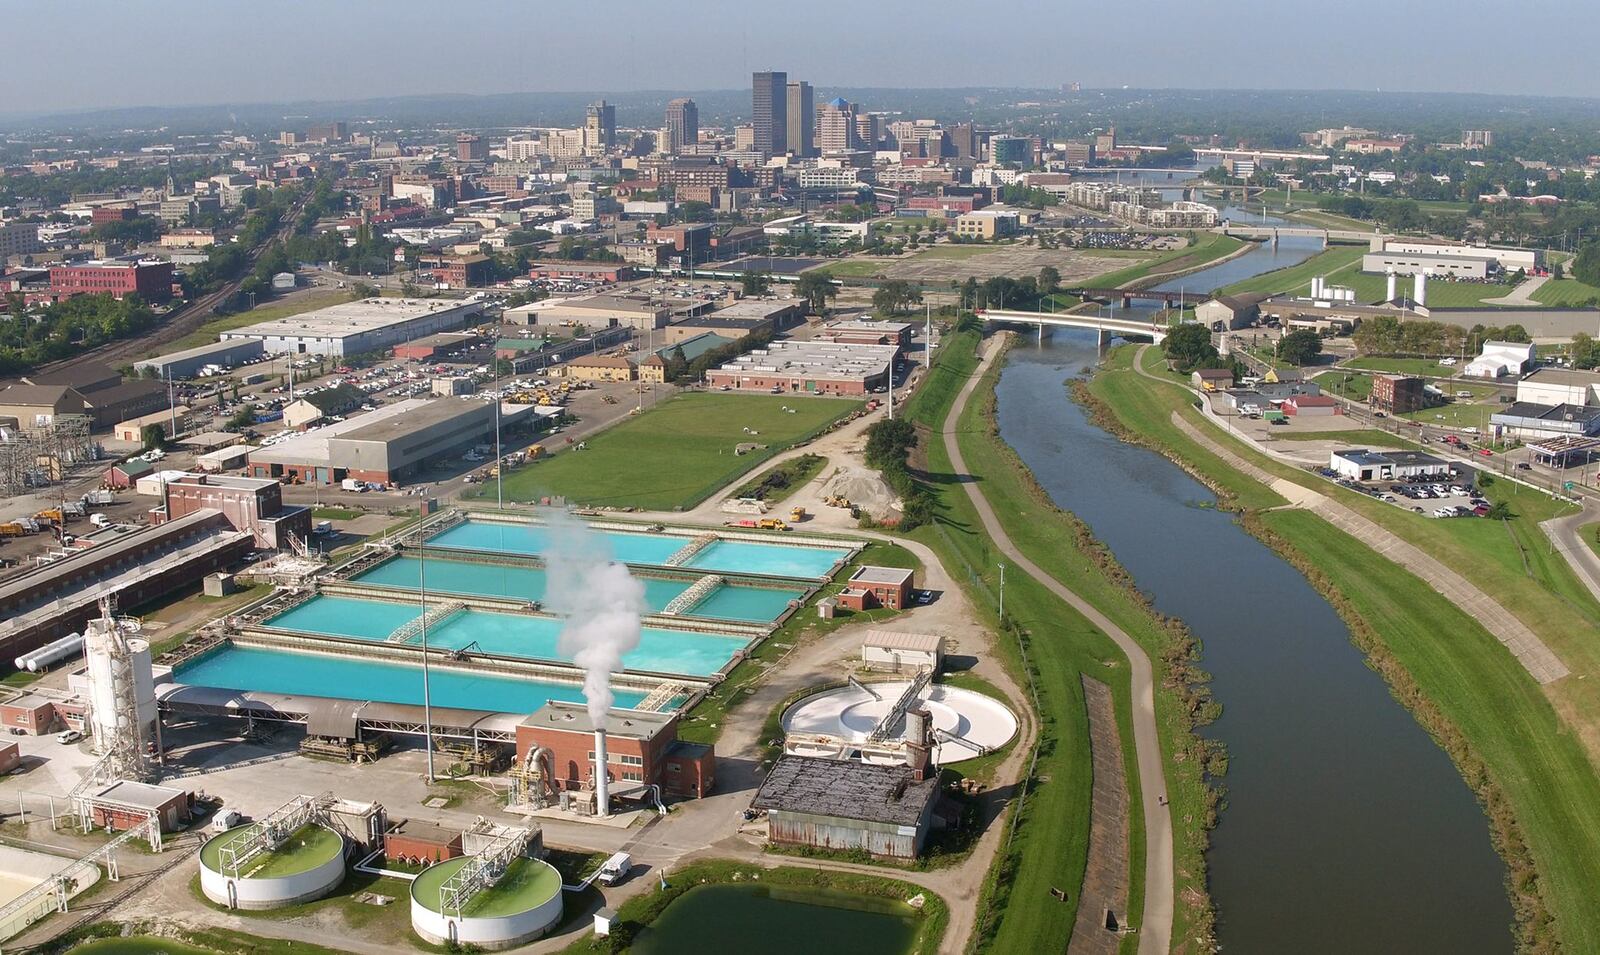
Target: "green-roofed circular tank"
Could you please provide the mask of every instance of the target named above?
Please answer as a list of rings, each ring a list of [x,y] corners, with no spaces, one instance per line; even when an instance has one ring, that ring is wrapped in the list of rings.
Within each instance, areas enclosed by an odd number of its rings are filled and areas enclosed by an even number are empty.
[[[312,823],[302,826],[279,847],[241,860],[242,851],[230,855],[228,849],[244,850],[258,829],[254,823],[232,828],[208,840],[199,854],[202,890],[213,902],[233,908],[264,909],[295,904],[322,896],[339,884],[345,875],[344,838],[330,827]]]
[[[557,870],[539,859],[517,858],[493,887],[478,892],[463,905],[460,912],[441,912],[440,890],[444,883],[470,863],[471,858],[461,857],[430,866],[411,883],[412,925],[419,936],[434,944],[471,944],[490,949],[513,947],[538,937],[560,920],[562,909],[562,880]]]

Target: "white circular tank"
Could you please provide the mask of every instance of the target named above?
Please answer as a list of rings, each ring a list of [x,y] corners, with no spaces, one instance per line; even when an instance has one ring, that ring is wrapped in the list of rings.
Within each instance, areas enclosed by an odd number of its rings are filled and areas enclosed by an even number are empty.
[[[345,877],[344,837],[328,827],[317,824],[307,825],[278,850],[258,856],[246,863],[238,873],[229,872],[221,850],[230,841],[244,834],[253,824],[231,828],[207,841],[199,853],[201,889],[212,902],[231,908],[261,910],[282,907],[320,898],[338,886]]]
[[[541,859],[519,858],[496,886],[486,891],[466,907],[464,915],[442,913],[439,892],[442,883],[471,861],[467,856],[432,865],[413,881],[411,889],[411,914],[413,930],[423,939],[435,945],[473,945],[486,950],[511,949],[541,936],[559,921],[563,911],[561,875]]]

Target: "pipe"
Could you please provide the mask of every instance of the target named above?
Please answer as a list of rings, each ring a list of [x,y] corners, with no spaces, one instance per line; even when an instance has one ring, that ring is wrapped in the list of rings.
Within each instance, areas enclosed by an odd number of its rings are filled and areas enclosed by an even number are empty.
[[[595,729],[595,764],[596,794],[596,815],[609,816],[609,794],[606,734],[604,727]]]

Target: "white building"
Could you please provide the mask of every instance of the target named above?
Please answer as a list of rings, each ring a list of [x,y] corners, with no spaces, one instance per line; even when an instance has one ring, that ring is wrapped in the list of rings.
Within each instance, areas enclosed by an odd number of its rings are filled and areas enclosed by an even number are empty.
[[[942,664],[944,649],[944,637],[931,634],[910,633],[870,630],[862,641],[862,663],[864,668],[897,672],[914,673],[927,668],[937,673]]]
[[[1357,481],[1384,481],[1415,476],[1435,477],[1449,475],[1449,462],[1421,452],[1399,451],[1373,451],[1365,449],[1350,449],[1331,452],[1329,467],[1342,477]]]
[[[1467,364],[1464,372],[1467,376],[1476,377],[1497,378],[1509,375],[1519,375],[1535,361],[1535,346],[1530,343],[1516,343],[1500,341],[1484,342],[1480,355]]]
[[[1585,371],[1542,367],[1535,370],[1518,382],[1516,398],[1518,402],[1549,406],[1566,405],[1584,406],[1600,405],[1600,373]]]
[[[1542,266],[1544,260],[1542,250],[1531,250],[1496,247],[1480,247],[1457,244],[1451,244],[1374,236],[1369,252],[1399,255],[1463,258],[1490,258],[1497,262],[1501,268],[1510,271],[1522,270],[1529,271]]]
[[[443,300],[420,301],[375,298],[352,302],[223,332],[221,340],[260,339],[265,352],[338,356],[380,351],[438,332],[460,329],[482,310],[483,302],[474,300],[461,301]]]
[[[1362,271],[1366,273],[1385,274],[1390,272],[1404,276],[1423,274],[1433,277],[1453,277],[1459,279],[1484,280],[1501,269],[1496,257],[1486,253],[1474,255],[1446,256],[1385,251],[1367,253],[1362,257]]]

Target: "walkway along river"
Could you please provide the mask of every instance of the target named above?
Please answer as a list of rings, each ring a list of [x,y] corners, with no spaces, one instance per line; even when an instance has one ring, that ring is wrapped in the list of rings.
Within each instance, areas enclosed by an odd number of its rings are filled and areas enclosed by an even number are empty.
[[[1342,620],[1298,572],[1215,507],[1211,492],[1156,452],[1126,444],[1090,423],[1063,383],[1097,361],[1094,334],[1059,329],[1038,346],[1026,335],[1014,345],[997,388],[1000,431],[1058,505],[1079,515],[1112,550],[1160,611],[1183,619],[1200,640],[1222,717],[1205,731],[1228,744],[1227,802],[1208,857],[1211,892],[1219,914],[1219,941],[1228,953],[1481,953],[1510,951],[1512,913],[1482,811],[1448,759],[1366,666]],[[1185,287],[1203,291],[1250,275],[1240,267],[1255,258],[1257,271],[1290,264],[1315,250],[1291,248],[1287,240],[1276,252],[1264,249],[1184,280]]]

